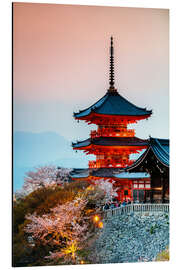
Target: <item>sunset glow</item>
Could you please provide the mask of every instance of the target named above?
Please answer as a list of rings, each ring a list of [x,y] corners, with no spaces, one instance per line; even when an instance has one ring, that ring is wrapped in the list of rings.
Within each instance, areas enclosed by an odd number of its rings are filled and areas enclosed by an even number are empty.
[[[87,6],[79,6],[48,4],[14,3],[14,50],[14,112],[15,130],[20,130],[32,132],[54,131],[71,140],[78,137],[86,137],[90,130],[84,125],[75,123],[72,117],[72,112],[87,107],[104,95],[108,87],[109,57],[109,38],[113,34],[115,51],[115,85],[119,92],[138,106],[153,109],[153,116],[146,125],[146,121],[137,128],[138,136],[142,137],[153,136],[168,137],[169,97],[168,86],[168,10],[156,9],[109,7]],[[159,129],[159,122],[161,122],[161,129]]]

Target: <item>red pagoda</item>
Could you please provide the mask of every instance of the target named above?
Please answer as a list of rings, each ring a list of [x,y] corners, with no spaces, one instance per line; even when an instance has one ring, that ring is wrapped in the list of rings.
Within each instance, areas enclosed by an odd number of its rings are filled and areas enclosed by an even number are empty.
[[[84,179],[93,180],[101,178],[109,178],[113,179],[119,188],[118,197],[119,200],[130,199],[132,200],[132,181],[146,181],[148,188],[150,188],[150,176],[146,173],[138,175],[129,176],[125,176],[121,179],[115,177],[114,173],[118,173],[121,170],[131,165],[134,161],[130,159],[130,155],[140,152],[148,147],[148,140],[144,140],[136,137],[134,129],[128,129],[128,124],[137,123],[137,121],[149,118],[152,114],[152,110],[148,110],[136,106],[120,95],[114,85],[114,56],[113,39],[111,36],[110,57],[110,69],[109,88],[104,96],[94,104],[88,108],[73,114],[76,120],[83,120],[89,124],[93,124],[97,125],[97,129],[91,131],[90,138],[72,144],[74,150],[83,150],[88,155],[93,153],[96,157],[96,161],[89,161],[89,169],[83,170],[84,169],[76,170],[72,173],[72,179]]]

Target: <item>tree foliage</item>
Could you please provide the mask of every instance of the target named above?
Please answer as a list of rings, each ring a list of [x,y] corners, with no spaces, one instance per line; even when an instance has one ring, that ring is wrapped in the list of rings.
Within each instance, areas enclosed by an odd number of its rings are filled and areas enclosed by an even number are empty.
[[[28,174],[25,181],[24,190],[27,188],[26,193],[14,200],[13,213],[13,266],[31,266],[61,264],[79,263],[83,256],[87,256],[88,249],[83,247],[84,242],[87,246],[97,234],[96,231],[98,227],[93,222],[92,216],[100,210],[100,206],[116,194],[111,181],[106,182],[101,180],[97,183],[91,184],[86,181],[79,181],[68,183],[64,182],[61,184],[53,179],[55,174],[57,180],[57,171],[53,172],[52,166],[50,169],[44,167]],[[61,183],[64,178],[68,177],[68,171],[60,172],[58,177],[61,178]]]
[[[35,170],[31,171],[29,171],[25,174],[23,188],[22,186],[22,190],[16,192],[16,194],[15,194],[17,198],[21,198],[40,188],[45,187],[54,187],[58,185],[62,185],[68,180],[71,169],[62,168],[54,166],[43,166],[35,168]]]
[[[31,234],[33,242],[34,243],[41,241],[42,245],[51,245],[51,250],[50,254],[45,258],[50,259],[57,260],[62,257],[66,263],[71,262],[76,264],[78,259],[76,251],[82,248],[85,240],[90,236],[89,229],[89,218],[84,212],[85,208],[87,204],[87,201],[80,198],[78,198],[70,202],[57,206],[51,210],[51,212],[42,216],[39,216],[35,213],[27,216],[26,218],[31,221],[25,228],[26,232]]]
[[[14,202],[13,211],[13,266],[41,265],[44,265],[42,258],[48,254],[50,247],[48,246],[44,247],[40,242],[35,246],[29,246],[27,235],[24,230],[24,229],[28,222],[26,219],[26,215],[35,213],[40,216],[50,213],[50,209],[58,205],[62,205],[69,201],[72,201],[77,195],[80,191],[84,191],[84,189],[88,186],[88,182],[77,182],[75,183],[70,183],[63,186],[49,187],[43,187],[38,189],[34,191],[28,195]]]
[[[104,196],[103,201],[102,203],[104,204],[110,201],[110,203],[113,199],[113,198],[118,196],[117,192],[115,192],[119,189],[117,188],[115,188],[113,184],[114,184],[114,181],[113,181],[109,179],[105,180],[103,179],[99,179],[94,182],[97,187],[102,191],[104,192]]]

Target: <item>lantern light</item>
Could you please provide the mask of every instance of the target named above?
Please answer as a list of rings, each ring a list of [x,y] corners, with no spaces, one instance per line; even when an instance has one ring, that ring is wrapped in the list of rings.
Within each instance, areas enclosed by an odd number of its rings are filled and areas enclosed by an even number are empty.
[[[99,222],[98,225],[99,228],[103,228],[103,222]]]
[[[95,215],[93,219],[95,221],[93,222],[98,222],[100,219],[101,218],[97,215]]]

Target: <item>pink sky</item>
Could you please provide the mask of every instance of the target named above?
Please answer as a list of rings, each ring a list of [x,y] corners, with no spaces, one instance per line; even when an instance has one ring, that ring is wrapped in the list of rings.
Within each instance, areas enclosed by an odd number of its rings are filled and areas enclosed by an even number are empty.
[[[81,110],[95,102],[104,95],[108,87],[109,59],[109,50],[110,36],[114,35],[115,63],[115,85],[118,89],[119,93],[138,106],[153,109],[153,116],[147,121],[143,121],[137,125],[137,136],[146,137],[150,134],[155,137],[162,137],[167,138],[169,134],[169,126],[168,122],[169,114],[169,47],[169,30],[168,26],[169,20],[168,10],[156,9],[85,6],[73,6],[69,5],[14,3],[14,51],[14,124],[15,130],[20,130],[36,132],[49,131],[54,131],[70,139],[88,136],[89,130],[85,124],[77,124],[72,117],[73,111]]]

